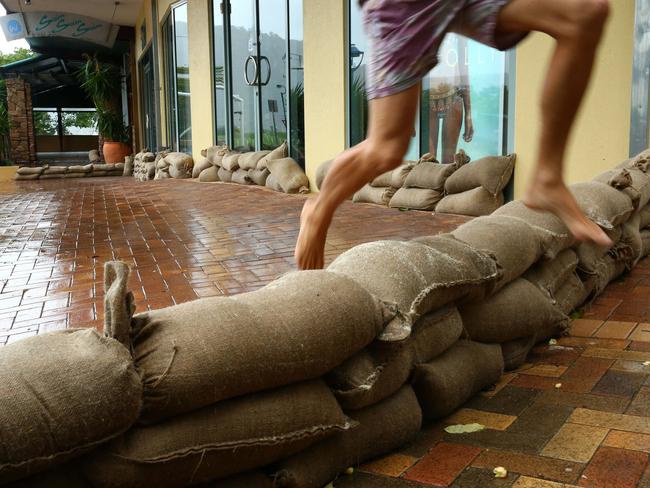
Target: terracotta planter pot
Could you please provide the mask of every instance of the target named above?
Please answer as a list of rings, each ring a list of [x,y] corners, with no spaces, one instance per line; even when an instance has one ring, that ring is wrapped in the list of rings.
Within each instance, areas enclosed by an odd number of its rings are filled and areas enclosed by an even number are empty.
[[[117,142],[104,141],[103,148],[103,152],[104,158],[106,163],[115,163],[124,162],[125,156],[132,154],[131,148],[128,144]]]

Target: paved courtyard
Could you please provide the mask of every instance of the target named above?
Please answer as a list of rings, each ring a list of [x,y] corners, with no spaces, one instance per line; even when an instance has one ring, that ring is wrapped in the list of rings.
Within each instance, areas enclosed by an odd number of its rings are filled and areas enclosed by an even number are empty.
[[[303,197],[282,195],[260,188],[170,180],[140,183],[128,178],[100,178],[92,179],[0,183],[0,346],[40,332],[75,326],[102,326],[103,262],[113,259],[125,260],[133,269],[130,283],[139,310],[158,308],[202,297],[232,294],[257,289],[295,266],[292,255]],[[650,273],[650,259],[645,260],[630,274],[615,283],[574,321],[571,336],[536,348],[528,363],[514,373],[506,374],[494,390],[480,394],[450,418],[436,425],[427,425],[413,445],[341,477],[333,485],[342,488],[488,487],[547,488],[582,487],[650,488]],[[356,244],[379,239],[402,239],[448,231],[467,219],[345,203],[339,212],[326,247],[328,261]],[[488,429],[473,434],[453,435],[444,433],[445,424],[481,422]],[[506,479],[495,479],[492,470],[500,465],[509,471]]]

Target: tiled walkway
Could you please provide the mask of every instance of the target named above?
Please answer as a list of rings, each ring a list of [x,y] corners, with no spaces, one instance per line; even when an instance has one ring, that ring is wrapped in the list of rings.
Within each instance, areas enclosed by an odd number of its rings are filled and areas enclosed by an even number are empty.
[[[108,259],[122,259],[133,267],[131,282],[139,310],[160,307],[205,296],[237,293],[258,288],[293,267],[292,254],[303,197],[282,195],[258,188],[168,180],[140,184],[126,177],[0,184],[0,344],[41,332],[71,326],[102,326],[102,265]],[[646,259],[626,278],[614,284],[574,323],[572,335],[552,345],[538,346],[528,365],[506,376],[494,391],[482,393],[444,423],[427,426],[414,444],[338,479],[333,485],[342,488],[407,488],[432,486],[542,488],[585,487],[650,488],[650,299],[650,260]],[[402,239],[449,230],[465,220],[459,217],[433,217],[427,212],[406,212],[349,203],[341,208],[327,244],[328,260],[358,243],[384,238]],[[445,424],[475,422],[486,425],[486,431],[455,436],[444,432]],[[506,479],[495,479],[492,470],[500,465],[509,471]]]

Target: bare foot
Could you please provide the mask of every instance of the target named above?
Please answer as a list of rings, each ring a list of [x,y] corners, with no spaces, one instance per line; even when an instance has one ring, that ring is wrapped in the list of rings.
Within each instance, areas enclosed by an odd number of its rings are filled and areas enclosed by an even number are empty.
[[[578,241],[591,241],[600,246],[610,247],[614,244],[604,231],[596,224],[586,217],[573,196],[564,183],[560,181],[551,183],[540,183],[534,182],[529,188],[523,200],[526,206],[535,209],[549,211],[561,219]]]
[[[295,250],[295,258],[298,268],[302,270],[315,269],[322,269],[324,264],[324,248],[328,225],[328,222],[322,220],[317,217],[314,211],[316,202],[316,198],[311,198],[306,201],[301,214],[300,225],[300,230]]]

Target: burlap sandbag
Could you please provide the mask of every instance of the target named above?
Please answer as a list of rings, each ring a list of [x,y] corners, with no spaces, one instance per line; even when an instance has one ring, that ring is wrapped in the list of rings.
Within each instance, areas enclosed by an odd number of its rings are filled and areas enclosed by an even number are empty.
[[[219,145],[217,146],[212,146],[206,149],[206,153],[205,156],[211,164],[217,166],[221,166],[222,160],[224,156],[231,152],[227,145]]]
[[[308,271],[288,274],[257,291],[229,297],[208,298],[134,315],[134,358],[144,381],[144,405],[141,417],[142,423],[149,423],[240,395],[321,376],[370,343],[392,317],[388,310],[360,285],[344,276],[324,271]]]
[[[395,189],[388,187],[374,187],[367,184],[353,195],[353,202],[358,203],[369,203],[386,206],[394,195]]]
[[[349,276],[383,301],[396,303],[398,313],[381,335],[381,339],[388,341],[402,340],[409,336],[412,326],[419,317],[480,289],[491,288],[500,274],[494,259],[449,236],[434,236],[410,242],[388,241],[376,241],[357,246],[342,254],[328,267],[329,271]]]
[[[501,350],[503,358],[505,371],[509,371],[514,370],[520,367],[524,364],[529,353],[535,345],[535,335],[530,336],[505,342],[501,344]]]
[[[257,165],[257,169],[263,169],[267,168],[270,161],[287,158],[289,154],[288,153],[288,145],[286,141],[281,144],[281,145],[274,149],[268,154],[260,159]]]
[[[169,172],[171,177],[177,179],[191,178],[194,164],[192,156],[181,152],[171,152],[164,159],[169,165]]]
[[[472,216],[479,216],[490,215],[497,209],[503,205],[504,201],[503,193],[498,193],[495,197],[481,186],[461,193],[447,195],[439,201],[435,209],[436,213],[443,213]]]
[[[591,291],[591,290],[587,288],[576,273],[572,271],[553,296],[557,306],[562,312],[568,315],[582,305],[588,297]]]
[[[460,315],[455,307],[446,307],[427,314],[420,318],[414,326],[411,336],[406,341],[392,342],[376,341],[326,375],[326,381],[333,390],[339,402],[344,409],[356,410],[377,403],[395,392],[407,381],[414,364],[428,362],[452,346],[461,336],[463,327]]]
[[[240,168],[235,170],[232,174],[231,182],[243,185],[250,185],[254,182],[249,178],[248,173],[249,170]]]
[[[273,488],[273,479],[260,470],[254,470],[235,475],[228,478],[196,485],[201,488]]]
[[[65,166],[50,166],[46,168],[45,168],[42,174],[43,175],[62,175],[66,173],[68,168]],[[112,167],[108,167],[110,165],[98,165],[101,166],[107,166],[108,168],[105,169],[112,169]]]
[[[106,163],[102,164],[93,164],[93,170],[96,171],[111,171],[114,169],[114,165],[109,163]]]
[[[192,170],[192,178],[198,178],[203,170],[211,168],[212,164],[207,158],[203,157],[196,161]],[[216,169],[214,173],[216,176]]]
[[[134,163],[133,156],[125,156],[125,159],[123,171],[122,175],[128,177],[133,176],[134,168]]]
[[[218,170],[217,174],[218,176],[218,180],[224,182],[231,182],[232,180],[232,176],[233,172],[226,169],[222,167],[219,167]]]
[[[1,485],[5,488],[94,488],[85,478],[78,467],[79,461],[75,459],[63,465],[55,467],[26,478],[7,484]]]
[[[282,188],[277,181],[275,177],[271,174],[270,173],[266,180],[265,185],[266,187],[278,192],[283,192]]]
[[[498,292],[482,301],[462,304],[459,308],[465,329],[471,339],[482,342],[493,343],[501,343],[535,334],[537,330],[556,324],[561,328],[566,328],[568,324],[568,317],[553,305],[549,299],[534,285],[525,279],[519,278],[508,284]]]
[[[643,245],[639,226],[640,216],[636,211],[629,220],[622,225],[621,239],[610,252],[617,258],[625,262],[628,270],[631,270],[638,262],[641,258]]]
[[[82,178],[89,176],[90,176],[90,174],[84,173],[67,173],[63,175],[62,174],[63,177],[67,179]],[[62,176],[61,175],[55,175],[58,176]],[[52,175],[51,175],[49,176],[54,176]]]
[[[650,227],[650,205],[646,205],[646,206],[639,210],[639,216],[640,220],[639,225],[640,229],[644,229],[648,227]]]
[[[494,211],[494,215],[502,215],[521,220],[529,225],[545,239],[550,235],[551,240],[545,252],[546,259],[553,259],[559,252],[570,247],[576,240],[561,220],[553,214],[549,212],[544,212],[531,209],[525,205],[522,201],[518,200],[509,203]]]
[[[19,479],[64,462],[81,454],[116,436],[127,429],[136,421],[142,401],[142,385],[128,350],[115,340],[100,336],[94,329],[69,329],[31,337],[0,348],[0,383],[2,387],[0,418],[0,483]]]
[[[241,155],[238,161],[239,167],[246,170],[252,169],[256,169],[259,161],[271,153],[272,152],[268,150],[263,150],[265,151],[248,152]]]
[[[130,272],[128,265],[122,262],[115,261],[113,262],[106,262],[104,266],[104,335],[112,338],[122,343],[125,347],[130,348],[131,320],[136,308],[134,296],[132,292],[128,290],[128,283]]]
[[[641,238],[642,246],[641,256],[642,258],[647,256],[650,255],[650,229],[643,229],[640,234]]]
[[[503,216],[488,216],[477,218],[463,224],[451,233],[457,239],[468,244],[474,248],[494,256],[502,271],[502,275],[495,288],[499,289],[516,278],[520,276],[542,256],[548,244],[546,241],[551,238],[549,234],[544,238],[531,227],[522,221]]]
[[[94,150],[90,150],[88,154],[88,158],[91,163],[100,162],[101,158],[98,150],[96,149],[92,149]]]
[[[607,234],[614,244],[610,247],[604,247],[589,241],[584,241],[577,244],[574,248],[578,257],[578,268],[581,272],[589,274],[595,273],[600,262],[605,255],[609,252],[612,247],[615,247],[622,237],[622,226],[618,226],[612,229],[606,229],[605,232]]]
[[[316,186],[319,190],[322,186],[322,184],[330,168],[334,161],[333,159],[324,162],[317,168],[315,177]]]
[[[496,196],[501,193],[511,179],[513,173],[516,157],[515,153],[507,156],[492,156],[486,157],[465,165],[456,170],[445,182],[445,191],[449,194],[454,194],[464,192],[481,186],[492,195]]]
[[[89,174],[89,176],[94,177],[101,177],[108,176],[109,174],[109,172],[105,170],[93,170],[93,172]],[[154,170],[150,179],[154,179],[153,178],[155,174],[155,167]]]
[[[145,152],[142,156],[142,161],[145,162],[154,162],[156,156],[151,152]]]
[[[371,459],[391,452],[413,440],[421,428],[422,414],[413,390],[410,386],[404,386],[394,395],[378,404],[350,413],[351,417],[360,424],[355,428],[335,435],[310,447],[279,463],[276,471],[273,475],[276,488],[322,488],[348,467],[355,467]]]
[[[371,186],[378,187],[390,187],[398,189],[404,186],[404,182],[408,175],[415,165],[415,162],[410,161],[406,161],[395,169],[384,173],[376,177],[370,184]]]
[[[544,260],[538,263],[523,274],[522,278],[534,284],[551,298],[562,285],[576,269],[578,264],[578,257],[574,250],[568,249],[563,251],[553,260]]]
[[[238,160],[241,155],[241,153],[234,152],[230,152],[222,157],[220,167],[228,171],[233,172],[239,168]]]
[[[245,396],[222,402],[166,421],[153,426],[132,428],[127,433],[90,455],[84,466],[84,472],[93,485],[98,488],[129,487],[174,487],[187,486],[225,477],[274,462],[300,451],[326,436],[352,428],[354,424],[344,415],[332,394],[321,381],[316,380]]]
[[[158,168],[155,173],[154,180],[159,180],[172,178],[169,172],[169,168]]]
[[[16,174],[14,177],[15,180],[36,180],[40,178],[41,174]]]
[[[594,180],[607,184],[619,190],[627,195],[631,200],[635,209],[641,208],[647,205],[650,200],[650,176],[640,169],[633,167],[626,169],[616,169],[608,171],[597,176]]]
[[[595,181],[583,182],[571,185],[570,189],[584,213],[593,221],[604,229],[612,229],[626,221],[634,210],[630,197],[616,189],[606,184]]]
[[[420,210],[431,211],[435,208],[437,203],[441,200],[442,194],[436,190],[415,188],[399,188],[387,205],[392,208],[402,208]]]
[[[261,186],[265,186],[267,178],[270,174],[269,170],[265,168],[260,170],[256,169],[248,169],[248,178],[255,184]]]
[[[415,369],[413,379],[413,387],[421,407],[424,418],[433,419],[441,418],[451,413],[475,394],[498,381],[503,371],[504,364],[500,346],[496,344],[482,344],[469,341],[461,340],[449,350],[431,362],[418,365]]]
[[[216,166],[210,164],[208,168],[204,169],[199,175],[198,178],[200,182],[216,182],[220,181],[218,174],[220,168]]]
[[[456,171],[456,164],[442,164],[435,162],[422,161],[415,165],[406,178],[404,182],[404,187],[409,188],[419,188],[435,190],[442,193],[445,188],[445,181]]]
[[[625,262],[609,254],[605,254],[598,262],[595,268],[595,273],[588,275],[584,278],[585,287],[592,291],[588,298],[595,298],[603,292],[609,283],[617,278],[625,272],[626,268]]]
[[[92,165],[70,165],[72,166],[68,166],[67,171],[68,174],[73,173],[78,173],[83,174],[88,173],[93,170],[92,169]]]
[[[296,161],[288,157],[287,158],[277,159],[267,161],[266,165],[258,169],[268,168],[275,179],[285,193],[309,193],[309,180],[300,166]]]
[[[16,174],[21,175],[39,175],[43,173],[45,169],[49,168],[49,166],[41,166],[39,167],[19,167],[17,171],[16,170]]]

